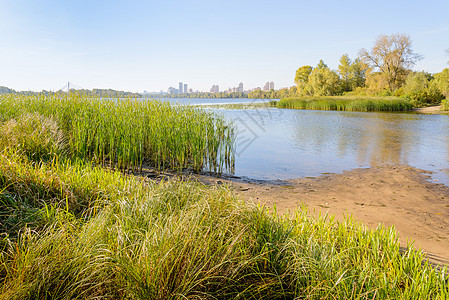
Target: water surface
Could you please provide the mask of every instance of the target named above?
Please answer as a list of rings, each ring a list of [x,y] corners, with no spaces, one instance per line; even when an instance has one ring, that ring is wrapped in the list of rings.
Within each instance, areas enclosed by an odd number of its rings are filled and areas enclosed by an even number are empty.
[[[257,179],[288,179],[307,176],[318,176],[324,173],[339,173],[345,170],[389,164],[404,164],[435,172],[432,176],[433,180],[449,185],[449,117],[445,115],[428,115],[405,113],[376,113],[274,109],[230,110],[219,109],[215,111],[234,121],[237,127],[238,137],[236,144],[236,162],[235,171],[236,175]]]

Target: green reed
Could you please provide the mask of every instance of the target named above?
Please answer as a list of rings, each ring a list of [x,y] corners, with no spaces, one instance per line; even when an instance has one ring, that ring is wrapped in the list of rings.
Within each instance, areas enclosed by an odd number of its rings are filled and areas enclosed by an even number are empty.
[[[60,96],[1,96],[0,101],[0,115],[6,119],[19,117],[24,114],[36,112],[41,115],[56,120],[67,138],[72,158],[91,158],[94,162],[123,170],[134,171],[141,170],[144,164],[156,167],[161,170],[166,169],[182,170],[188,168],[198,172],[205,168],[220,175],[225,169],[232,170],[234,161],[234,129],[232,125],[214,114],[204,111],[197,107],[183,106],[171,106],[170,104],[156,101],[135,99],[92,99],[72,93],[69,98]]]
[[[286,98],[282,99],[275,105],[279,108],[305,109],[318,110],[357,111],[361,111],[365,112],[372,111],[407,111],[412,109],[413,105],[407,100],[394,97],[354,97],[337,96],[333,97],[314,97]]]

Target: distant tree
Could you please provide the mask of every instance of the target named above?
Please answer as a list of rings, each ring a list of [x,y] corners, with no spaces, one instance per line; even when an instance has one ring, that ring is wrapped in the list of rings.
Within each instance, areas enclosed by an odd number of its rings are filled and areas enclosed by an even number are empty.
[[[367,66],[358,58],[356,59],[355,59],[351,65],[350,70],[350,71],[352,75],[351,85],[351,89],[354,90],[358,87],[362,87],[365,86],[366,74]]]
[[[446,52],[449,56],[449,47],[447,50],[446,48]],[[449,64],[449,60],[447,63]]]
[[[15,93],[15,91],[14,90],[4,86],[0,86],[0,94],[5,93]]]
[[[373,72],[372,70],[368,70],[366,74],[366,79],[365,83],[367,90],[368,94],[384,94],[389,88],[387,80],[386,82],[386,77],[380,72]]]
[[[351,90],[352,89],[351,85],[352,77],[352,69],[351,71],[352,62],[348,54],[344,53],[340,59],[340,63],[338,67],[338,72],[340,76],[341,80],[341,86],[342,90],[346,92]]]
[[[403,93],[412,103],[416,107],[440,104],[441,100],[445,98],[435,84],[431,82],[433,78],[431,74],[426,72],[410,72],[407,77],[405,83],[402,88],[403,89]]]
[[[361,62],[359,58],[358,58],[353,61],[349,58],[348,54],[344,54],[340,59],[340,63],[338,67],[338,72],[340,76],[341,82],[341,87],[342,91],[346,92],[354,90],[358,87],[363,87],[365,84],[365,76],[366,66]]]
[[[404,85],[403,88],[404,93],[407,94],[411,93],[415,91],[420,91],[424,90],[428,87],[429,81],[429,76],[430,74],[423,72],[410,72],[407,77]]]
[[[311,89],[314,96],[327,96],[336,95],[340,90],[339,81],[339,77],[337,73],[333,71],[326,67],[320,68],[316,67],[312,72],[309,77],[308,85]]]
[[[323,60],[320,60],[316,68],[319,69],[321,69],[328,68],[327,64],[325,64]]]
[[[449,99],[449,68],[447,68],[442,71],[442,72],[434,74],[434,78],[433,82],[432,82],[447,99]]]
[[[361,49],[359,54],[363,62],[369,65],[375,71],[379,71],[384,76],[390,90],[393,90],[399,87],[405,79],[408,69],[421,59],[421,55],[415,53],[412,49],[411,39],[407,35],[401,34],[394,34],[392,35],[381,35],[377,38],[373,48],[369,52],[365,49]]]
[[[297,72],[296,70],[295,82],[297,85],[301,83],[307,83],[308,81],[309,76],[311,73],[313,69],[311,66],[303,66],[299,68],[298,68]]]

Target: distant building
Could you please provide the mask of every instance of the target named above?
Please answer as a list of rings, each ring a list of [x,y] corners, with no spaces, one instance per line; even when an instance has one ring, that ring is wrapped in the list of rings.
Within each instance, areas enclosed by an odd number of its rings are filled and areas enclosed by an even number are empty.
[[[167,93],[170,94],[178,94],[178,89],[177,89],[173,87],[169,87]]]
[[[193,89],[191,87],[189,90],[188,88],[188,93],[193,93]]]
[[[217,85],[213,85],[211,89],[210,90],[211,93],[218,93],[219,91],[219,86]]]
[[[188,93],[188,85],[186,84],[184,84],[183,88],[183,92],[186,93]]]
[[[264,86],[263,89],[263,91],[269,91],[270,89],[270,82],[267,81]]]
[[[264,86],[263,89],[263,91],[267,91],[274,90],[274,83],[272,80],[271,82],[267,81]]]
[[[179,86],[178,93],[181,94],[183,93],[183,83],[181,82],[179,82]]]
[[[243,93],[243,84],[242,81],[239,85],[238,90],[237,88],[237,92]]]

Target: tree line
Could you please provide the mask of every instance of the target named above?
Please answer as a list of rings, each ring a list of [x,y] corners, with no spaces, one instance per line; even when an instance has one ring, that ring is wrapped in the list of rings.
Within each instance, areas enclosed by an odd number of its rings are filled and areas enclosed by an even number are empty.
[[[357,58],[353,60],[346,53],[341,56],[337,70],[331,70],[321,59],[316,67],[306,65],[298,68],[295,75],[296,91],[296,95],[288,96],[322,96],[345,95],[383,96],[402,96],[408,98],[416,106],[439,103],[442,99],[449,97],[449,68],[444,69],[441,73],[431,74],[425,71],[417,72],[412,71],[411,67],[423,57],[413,51],[410,37],[403,34],[394,34],[392,35],[380,35],[376,40],[371,50],[361,49]]]
[[[128,97],[133,98],[137,97],[138,98],[142,97],[142,95],[138,93],[129,92],[110,89],[94,89],[90,90],[86,89],[70,89],[69,93],[74,94],[78,94],[92,97],[107,98],[124,98]],[[58,95],[67,94],[67,91],[56,91],[56,92],[44,90],[40,92],[28,91],[16,91],[12,89],[2,86],[0,86],[0,94],[8,94],[31,95]]]

